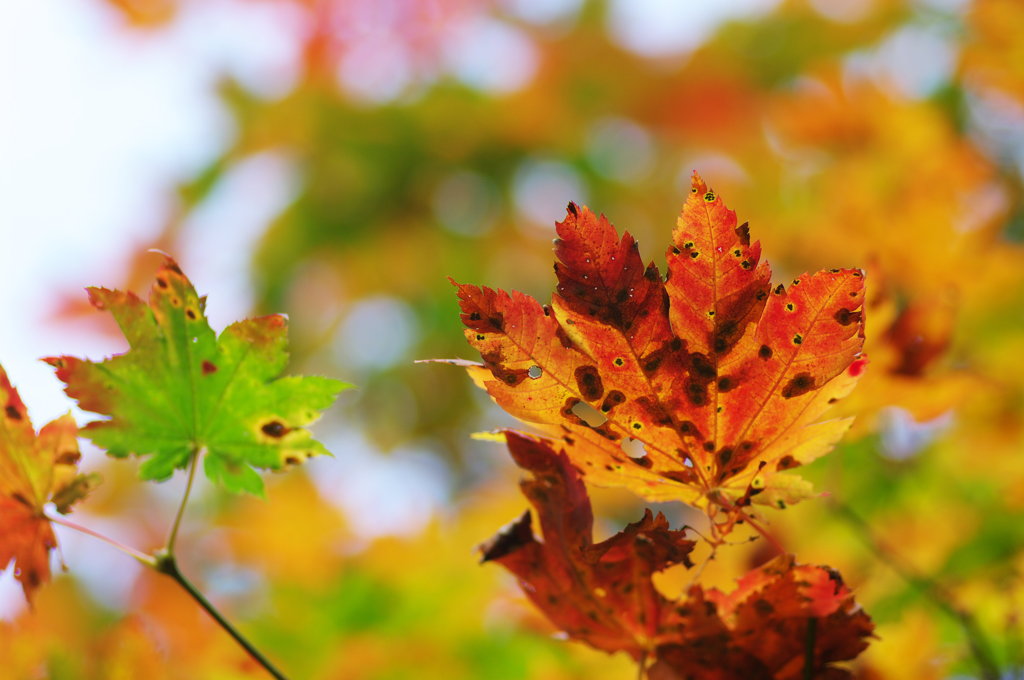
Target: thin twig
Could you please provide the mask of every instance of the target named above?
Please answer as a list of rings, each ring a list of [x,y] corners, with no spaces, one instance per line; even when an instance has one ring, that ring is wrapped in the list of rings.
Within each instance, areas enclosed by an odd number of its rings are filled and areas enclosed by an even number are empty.
[[[188,476],[185,491],[180,504],[167,542],[166,551],[168,554],[173,555],[178,532],[191,491],[200,454],[200,449],[193,449],[190,459]]]
[[[883,544],[876,538],[867,522],[848,506],[833,499],[830,504],[839,516],[844,519],[854,528],[861,539],[881,561],[886,564],[909,584],[917,589],[930,600],[932,604],[959,624],[963,631],[969,647],[984,680],[1000,680],[1000,669],[991,651],[991,645],[972,614],[956,605],[951,594],[937,582],[921,574],[902,557],[888,546]]]
[[[280,671],[236,629],[233,625],[229,623],[219,611],[179,570],[174,556],[166,552],[157,553],[155,568],[158,572],[165,574],[173,579],[242,647],[250,654],[252,658],[277,680],[287,680],[286,676]]]
[[[157,561],[154,556],[147,554],[88,528],[60,517],[47,514],[45,518],[51,522],[93,537],[98,539],[104,542],[118,550],[132,557],[148,567],[155,568]]]
[[[818,620],[817,618],[812,617],[808,619],[808,625],[805,642],[805,655],[803,673],[803,680],[814,680],[815,662],[816,631]]]

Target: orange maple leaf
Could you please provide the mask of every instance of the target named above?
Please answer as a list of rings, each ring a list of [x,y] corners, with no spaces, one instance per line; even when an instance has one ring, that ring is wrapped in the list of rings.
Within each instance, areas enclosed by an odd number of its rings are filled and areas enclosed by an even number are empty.
[[[77,441],[77,426],[69,413],[45,425],[37,436],[24,405],[4,370],[0,368],[0,521],[0,569],[6,568],[13,560],[16,579],[21,582],[26,598],[30,601],[35,590],[50,578],[49,553],[57,544],[51,525],[44,512],[45,505],[52,502],[61,514],[69,513],[71,505],[86,495],[95,482],[95,476],[77,474],[77,463],[80,457]]]
[[[760,261],[760,245],[696,173],[668,252],[668,271],[664,279],[655,264],[644,265],[632,235],[619,235],[606,218],[570,203],[566,219],[557,225],[557,289],[548,307],[521,293],[457,284],[467,339],[480,352],[484,363],[468,366],[471,374],[507,412],[563,439],[567,455],[593,484],[627,487],[650,500],[680,499],[699,505],[731,506],[753,502],[783,506],[811,495],[810,485],[798,477],[775,473],[804,464],[830,450],[850,425],[850,419],[816,422],[832,403],[849,393],[863,370],[863,271],[855,269],[833,269],[799,277],[789,286],[771,288],[769,264]],[[631,438],[643,442],[643,456],[622,447]]]

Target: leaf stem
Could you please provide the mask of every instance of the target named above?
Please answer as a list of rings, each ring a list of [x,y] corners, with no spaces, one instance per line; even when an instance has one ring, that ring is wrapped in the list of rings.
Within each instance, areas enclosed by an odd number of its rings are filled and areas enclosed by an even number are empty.
[[[169,555],[173,556],[178,532],[184,513],[186,505],[189,499],[201,450],[197,448],[194,448],[189,461],[189,469],[186,488],[180,504],[167,542],[166,551]]]
[[[121,543],[118,541],[86,527],[70,521],[61,517],[47,514],[44,517],[51,522],[96,538],[104,542],[118,550],[132,557],[146,566],[155,568],[158,560],[153,556]]]
[[[808,620],[808,626],[805,641],[805,653],[803,673],[803,680],[813,680],[814,676],[815,664],[814,657],[818,619],[811,616]]]
[[[155,557],[153,568],[157,571],[170,577],[176,582],[262,667],[277,680],[287,680],[286,676],[280,671],[239,632],[201,592],[184,576],[178,568],[175,557],[168,551],[159,551]]]
[[[952,595],[936,581],[921,574],[900,555],[876,538],[866,520],[861,517],[849,506],[834,500],[831,505],[838,515],[854,528],[861,539],[881,560],[909,584],[918,590],[939,609],[959,624],[967,641],[969,649],[977,664],[984,680],[999,680],[1000,676],[999,668],[991,650],[991,645],[972,614],[955,604]]]

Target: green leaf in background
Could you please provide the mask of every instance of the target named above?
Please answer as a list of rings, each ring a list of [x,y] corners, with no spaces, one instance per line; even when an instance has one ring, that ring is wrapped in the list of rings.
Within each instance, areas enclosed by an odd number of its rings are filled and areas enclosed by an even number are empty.
[[[127,353],[96,362],[65,356],[46,359],[65,383],[67,394],[78,401],[81,408],[110,417],[87,424],[83,433],[113,456],[124,457],[130,454],[148,457],[139,470],[143,480],[166,480],[178,468],[186,467],[194,453],[205,451],[204,468],[208,477],[231,490],[262,494],[264,484],[254,468],[275,470],[328,452],[306,429],[348,384],[322,377],[278,377],[287,363],[287,319],[280,314],[244,320],[230,325],[217,338],[204,315],[205,302],[174,261],[168,257],[157,274],[147,303],[133,293],[91,287],[88,292],[93,305],[114,315],[131,348]]]

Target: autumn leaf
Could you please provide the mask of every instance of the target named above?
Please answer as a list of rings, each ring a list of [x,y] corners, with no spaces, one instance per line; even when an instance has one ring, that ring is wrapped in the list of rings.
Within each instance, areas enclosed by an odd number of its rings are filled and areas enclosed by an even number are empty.
[[[596,484],[627,487],[652,500],[682,499],[699,505],[756,502],[780,506],[810,496],[809,484],[797,477],[775,473],[804,464],[828,451],[849,427],[850,419],[817,422],[830,405],[848,394],[863,371],[863,272],[851,269],[834,269],[798,277],[788,286],[771,287],[769,264],[760,261],[760,245],[696,173],[668,252],[668,271],[664,279],[655,264],[644,265],[635,240],[586,208],[570,204],[566,219],[557,225],[557,288],[548,307],[523,294],[457,283],[466,336],[484,360],[468,370],[498,404],[518,418],[539,425],[546,433],[563,437],[566,454]],[[631,438],[643,444],[644,456],[622,448]]]
[[[533,476],[520,485],[535,509],[544,541],[534,535],[529,511],[480,547],[485,561],[498,562],[516,576],[525,594],[555,626],[572,638],[607,652],[624,651],[641,663],[655,659],[651,679],[672,680],[695,677],[727,680],[829,678],[848,677],[829,667],[832,662],[853,658],[866,648],[873,626],[837,573],[824,567],[797,564],[785,554],[746,574],[732,593],[692,586],[683,600],[669,600],[655,587],[652,574],[674,564],[690,565],[689,554],[694,545],[682,530],[671,531],[663,515],[646,511],[644,517],[600,544],[592,541],[593,516],[583,479],[564,452],[554,449],[559,443],[506,430],[507,445],[516,463]],[[815,674],[804,676],[805,664],[810,663]]]
[[[49,553],[57,544],[50,523],[44,512],[45,506],[51,502],[62,515],[69,513],[72,505],[85,496],[97,481],[97,476],[77,474],[77,464],[80,457],[77,441],[77,426],[69,414],[48,423],[37,435],[23,403],[4,370],[0,366],[0,397],[3,413],[0,417],[0,569],[5,569],[13,560],[16,579],[21,582],[26,598],[31,601],[34,591],[50,578]]]
[[[689,555],[695,542],[685,538],[685,530],[670,530],[664,515],[653,516],[649,509],[642,519],[601,543],[592,543],[593,516],[590,502],[581,477],[564,453],[556,452],[549,441],[507,431],[508,448],[517,464],[533,475],[520,486],[535,509],[543,535],[543,543],[534,536],[529,510],[481,547],[483,560],[500,563],[517,577],[525,593],[553,623],[571,637],[608,652],[624,651],[639,660],[667,641],[678,618],[673,603],[657,592],[651,579],[652,574],[676,563],[690,566]]]
[[[205,298],[200,298],[177,264],[168,258],[157,274],[147,304],[133,293],[97,288],[87,290],[94,307],[111,311],[130,345],[129,352],[98,362],[65,356],[48,359],[66,385],[66,391],[84,409],[109,417],[89,423],[82,432],[114,457],[132,454],[148,458],[139,468],[142,479],[165,480],[177,469],[185,467],[193,455],[203,451],[206,476],[232,490],[262,494],[263,484],[254,468],[276,470],[328,451],[306,429],[348,384],[322,377],[278,377],[287,364],[287,324],[285,316],[273,315],[236,322],[216,336],[204,316]]]
[[[710,680],[840,680],[853,677],[848,671],[833,666],[834,662],[853,659],[866,649],[875,625],[854,600],[852,593],[836,572],[826,567],[796,564],[791,555],[781,555],[766,564],[746,574],[733,592],[727,594],[715,589],[705,592],[698,586],[692,587],[682,608],[689,615],[707,617],[710,610],[721,623],[723,630],[716,631],[706,624],[704,630],[713,634],[687,633],[681,641],[661,646],[649,674],[650,680],[680,680],[698,677]]]

